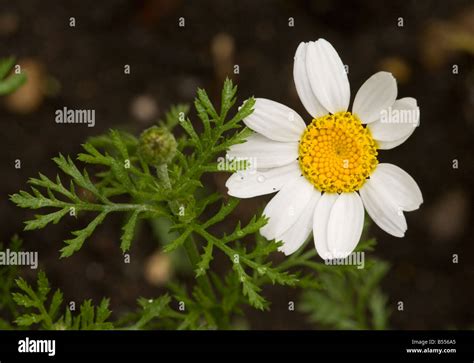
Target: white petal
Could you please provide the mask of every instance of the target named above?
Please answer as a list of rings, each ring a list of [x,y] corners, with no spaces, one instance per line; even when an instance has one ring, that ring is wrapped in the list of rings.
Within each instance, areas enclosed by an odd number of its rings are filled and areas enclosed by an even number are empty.
[[[243,143],[234,145],[230,147],[227,156],[228,159],[237,158],[242,158],[237,160],[245,160],[249,162],[253,169],[259,168],[264,169],[282,166],[294,162],[298,157],[298,142],[280,142],[271,140],[259,134],[253,134]]]
[[[310,200],[296,222],[287,230],[281,235],[274,238],[278,241],[282,241],[283,245],[278,249],[286,255],[290,255],[300,248],[310,234],[313,226],[313,216],[318,201],[321,195],[318,191],[312,194],[312,195]]]
[[[301,173],[298,162],[295,161],[285,166],[270,169],[256,170],[247,170],[236,172],[230,176],[225,185],[228,189],[228,194],[235,197],[242,198],[250,198],[258,196],[277,192],[287,183],[292,179],[300,176]]]
[[[375,181],[371,176],[359,191],[361,197],[363,201],[365,208],[372,219],[381,229],[394,236],[399,237],[403,237],[407,227],[406,221],[401,207],[397,206],[392,198],[385,188],[384,184],[379,181]]]
[[[331,44],[322,38],[315,42],[309,42],[307,46],[306,67],[311,87],[318,100],[324,108],[333,113],[340,111],[347,111],[350,99],[350,88],[348,78],[343,64],[337,52]]]
[[[329,221],[331,210],[334,204],[338,197],[338,194],[334,193],[324,193],[319,200],[315,210],[313,222],[313,233],[315,246],[317,251],[319,255],[322,259],[330,259],[331,255],[328,248],[327,233],[327,228]]]
[[[377,148],[379,149],[386,150],[394,148],[404,143],[411,135],[411,133],[406,136],[400,139],[393,141],[377,141]]]
[[[358,194],[354,192],[352,193],[342,193],[337,199],[332,207],[327,228],[328,248],[333,258],[344,258],[351,254],[359,242],[362,233],[364,218],[364,208],[361,200]]]
[[[378,72],[370,77],[360,88],[356,95],[353,106],[353,111],[360,119],[364,124],[373,122],[381,118],[381,111],[393,105],[396,99],[397,93],[397,86],[396,81],[392,74],[387,72]]]
[[[297,92],[302,103],[310,115],[314,118],[323,116],[329,113],[320,103],[313,92],[310,84],[306,66],[306,57],[308,43],[301,42],[298,47],[295,54],[293,72],[294,80]]]
[[[295,111],[288,107],[277,102],[262,98],[257,98],[255,104],[253,113],[242,121],[251,129],[272,140],[285,142],[298,141],[306,126],[303,120]]]
[[[276,237],[280,236],[296,222],[310,201],[314,193],[319,193],[309,181],[304,177],[298,177],[287,184],[272,198],[265,208],[263,214],[269,218],[268,223],[260,229],[260,233],[269,240],[275,239]]]
[[[368,125],[369,128],[374,139],[377,141],[379,148],[386,149],[392,147],[387,147],[400,140],[405,141],[414,131],[419,124],[419,118],[420,112],[418,107],[414,98],[403,98],[396,101],[390,108],[383,111],[383,117],[380,119]]]
[[[370,179],[374,183],[381,184],[385,190],[386,193],[390,195],[396,206],[405,211],[412,211],[418,209],[423,202],[423,199],[421,191],[415,180],[406,172],[402,169],[395,165],[387,163],[383,163],[378,165],[376,169],[371,176]]]

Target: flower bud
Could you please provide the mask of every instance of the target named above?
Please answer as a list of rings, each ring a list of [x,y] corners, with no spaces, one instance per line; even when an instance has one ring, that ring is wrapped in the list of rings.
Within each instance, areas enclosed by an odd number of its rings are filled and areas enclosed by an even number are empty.
[[[152,126],[143,132],[140,137],[138,149],[138,153],[145,162],[150,165],[155,165],[167,164],[172,160],[176,153],[177,147],[177,143],[172,133],[164,127]]]

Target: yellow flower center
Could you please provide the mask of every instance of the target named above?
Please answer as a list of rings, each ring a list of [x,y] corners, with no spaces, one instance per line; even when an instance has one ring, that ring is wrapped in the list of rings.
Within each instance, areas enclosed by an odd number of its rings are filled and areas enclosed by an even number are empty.
[[[323,192],[334,193],[351,192],[359,190],[373,171],[378,163],[376,145],[368,128],[364,127],[356,115],[349,112],[339,112],[332,115],[328,115],[315,119],[308,125],[299,142],[299,162],[303,175],[319,190]]]

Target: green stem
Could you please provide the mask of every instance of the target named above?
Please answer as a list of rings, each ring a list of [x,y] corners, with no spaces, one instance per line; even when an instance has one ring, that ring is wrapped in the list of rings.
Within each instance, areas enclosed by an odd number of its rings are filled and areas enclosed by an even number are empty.
[[[223,241],[217,238],[200,227],[198,227],[194,230],[204,238],[213,242],[215,246],[225,253],[231,260],[234,258],[235,251],[231,248],[226,245]],[[240,255],[239,258],[241,262],[254,269],[259,269],[261,266],[254,261],[244,256]]]
[[[287,270],[292,267],[300,265],[304,265],[306,262],[317,254],[315,249],[314,248],[302,254],[304,247],[302,247],[299,251],[294,254],[289,258],[288,258],[276,267],[277,271]],[[317,264],[317,261],[313,263]]]
[[[184,243],[185,250],[192,265],[194,269],[200,261],[200,255],[193,237],[191,233]],[[214,300],[216,298],[211,284],[209,279],[207,275],[203,275],[196,278],[198,284],[205,293]],[[158,178],[163,181],[166,189],[171,189],[171,184],[168,173],[168,169],[166,164],[162,164],[156,167]]]
[[[41,302],[37,307],[39,311],[43,317],[43,321],[44,327],[46,330],[52,330],[53,328],[53,322],[44,305],[45,304]],[[40,299],[35,293],[34,295],[39,302],[40,300]]]
[[[200,259],[200,256],[193,237],[191,233],[184,243],[185,250],[193,268],[196,267]],[[214,300],[215,300],[215,295],[212,286],[208,277],[206,274],[203,275],[196,278],[198,284],[204,292]]]
[[[356,315],[360,325],[362,329],[370,329],[366,316],[366,311],[365,309],[366,303],[365,299],[363,295],[358,295],[357,299],[356,308]]]
[[[164,212],[157,206],[146,204],[126,204],[128,203],[120,204],[103,205],[101,204],[79,203],[78,204],[58,201],[56,202],[48,203],[34,209],[51,207],[54,208],[74,208],[80,211],[88,211],[107,212],[105,213],[114,212],[122,212],[138,210],[142,212],[151,212],[155,213],[159,215],[164,215]]]
[[[167,164],[161,164],[156,167],[157,175],[159,179],[163,181],[164,185],[167,189],[171,189],[171,184],[168,173],[168,169]]]

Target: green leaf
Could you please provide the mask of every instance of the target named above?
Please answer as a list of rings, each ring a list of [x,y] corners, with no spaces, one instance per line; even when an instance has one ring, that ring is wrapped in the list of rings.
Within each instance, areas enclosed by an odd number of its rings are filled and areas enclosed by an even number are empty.
[[[106,152],[104,153],[116,151],[113,140],[112,139],[110,133],[101,135],[88,138],[87,143],[98,149],[102,149]],[[128,149],[135,149],[138,143],[138,139],[133,135],[122,131],[118,131],[120,135],[120,137],[126,145]]]
[[[44,197],[36,197],[25,191],[19,191],[21,192],[11,195],[10,194],[10,199],[13,203],[22,208],[39,209],[39,208],[48,207],[54,206],[56,204],[52,201]]]
[[[198,99],[196,99],[195,102],[195,107],[197,111],[199,117],[203,123],[204,127],[204,134],[206,138],[210,138],[211,136],[211,122],[205,109]]]
[[[69,211],[80,212],[99,212],[99,217],[84,229],[73,233],[77,238],[66,241],[67,246],[61,250],[63,257],[69,256],[80,248],[84,242],[84,238],[90,235],[98,224],[102,223],[104,215],[110,212],[130,212],[133,217],[128,225],[124,226],[124,234],[122,242],[123,249],[130,246],[134,223],[136,219],[134,213],[140,212],[145,218],[152,218],[166,213],[163,207],[155,202],[161,202],[166,199],[163,191],[149,171],[143,172],[132,165],[130,170],[126,170],[123,161],[108,155],[103,155],[91,144],[87,143],[83,147],[89,154],[81,154],[79,158],[87,162],[108,167],[108,171],[96,174],[103,179],[96,183],[92,182],[86,170],[81,172],[70,158],[62,155],[54,159],[59,168],[70,177],[70,188],[66,189],[58,175],[55,182],[40,173],[38,178],[31,178],[29,182],[33,185],[30,193],[23,191],[10,196],[10,200],[20,207],[34,209],[50,207],[58,209],[49,213],[36,215],[34,219],[26,222],[25,230],[40,229],[51,223],[58,223]],[[122,156],[127,157],[134,141],[122,133],[111,131],[109,138],[111,147]],[[128,194],[138,203],[114,203],[109,200],[107,196]],[[139,182],[137,187],[133,184],[129,173],[138,178]],[[78,191],[82,197],[77,196],[75,186],[79,186]],[[42,192],[35,187],[42,187],[47,190]]]
[[[87,151],[87,153],[81,153],[79,154],[77,159],[85,163],[94,164],[104,165],[109,166],[113,163],[113,158],[106,156],[102,154],[90,143],[86,143],[82,145],[82,146],[85,151]]]
[[[64,187],[58,174],[56,178],[56,182],[54,182],[44,175],[39,172],[40,179],[34,178],[29,178],[29,184],[45,188],[50,191],[54,191],[64,196],[70,200],[76,202],[80,201],[79,198],[70,191]],[[53,199],[56,200],[56,198]]]
[[[49,306],[48,314],[54,319],[56,318],[59,311],[59,309],[63,301],[63,294],[59,289],[57,290],[56,290],[51,301],[50,308]]]
[[[198,325],[198,321],[200,317],[200,316],[199,312],[193,311],[188,314],[185,317],[182,322],[177,328],[177,330],[180,330],[191,329]]]
[[[319,278],[322,283],[321,290],[305,290],[302,297],[302,301],[299,305],[301,311],[309,314],[310,320],[322,326],[340,329],[387,329],[389,312],[386,305],[386,298],[379,289],[379,281],[387,273],[388,265],[382,261],[376,260],[372,263],[365,263],[364,269],[358,269],[354,266],[330,266],[326,271],[319,273]]]
[[[22,278],[21,277],[16,280],[16,285],[31,298],[34,300],[37,298],[35,293],[28,283]]]
[[[123,253],[124,253],[129,250],[133,237],[136,224],[138,216],[141,212],[139,210],[135,210],[132,214],[127,222],[122,228],[123,233],[121,237],[121,248]]]
[[[370,239],[363,240],[358,244],[355,250],[356,252],[363,251],[373,251],[374,248],[376,244],[376,239],[374,238],[368,238]]]
[[[226,78],[222,92],[221,101],[221,115],[220,113],[221,122],[226,118],[227,114],[230,109],[234,104],[236,100],[235,97],[237,90],[237,86],[234,86],[232,81],[228,78]]]
[[[259,273],[264,274],[268,277],[269,277],[273,284],[278,283],[276,284],[283,285],[292,286],[296,285],[299,281],[297,277],[294,275],[287,272],[279,272],[273,269],[266,266],[263,271]]]
[[[36,219],[27,221],[25,222],[26,226],[25,226],[24,230],[31,230],[44,228],[48,224],[52,222],[53,224],[57,224],[61,218],[69,212],[69,208],[65,207],[65,208],[58,210],[58,211],[43,215],[35,215]]]
[[[204,248],[204,252],[201,256],[201,258],[196,267],[196,277],[198,277],[204,275],[209,268],[210,263],[213,258],[213,243],[211,240]]]
[[[121,135],[120,134],[117,130],[110,130],[111,139],[115,147],[119,152],[122,159],[122,160],[126,160],[130,158],[127,147],[122,139]]]
[[[48,293],[49,295],[50,289],[50,285],[48,280],[44,271],[40,271],[38,274],[38,278],[37,282],[38,286],[38,297],[41,302],[44,302],[47,298]]]
[[[111,313],[110,309],[109,311],[109,306],[110,300],[104,297],[101,301],[100,305],[96,308],[96,323],[104,323],[110,317]]]
[[[92,306],[92,302],[89,298],[89,300],[85,300],[81,305],[80,310],[80,317],[79,315],[81,328],[83,330],[90,329],[95,326],[94,325],[94,307]]]
[[[180,122],[181,127],[182,127],[191,138],[191,139],[196,147],[200,147],[200,141],[199,137],[196,132],[189,118],[187,118],[187,119]]]
[[[15,303],[20,306],[27,307],[36,307],[38,302],[28,296],[23,294],[17,293],[12,293],[12,298]]]
[[[5,77],[13,66],[15,61],[14,58],[8,58],[0,60],[0,95],[3,95],[11,93],[17,89],[26,82],[26,78],[25,74],[13,74],[6,78]]]
[[[81,329],[85,330],[100,329],[113,329],[113,324],[106,321],[111,313],[108,307],[109,302],[108,299],[103,299],[98,307],[94,308],[91,300],[85,300],[81,305],[80,310],[77,316],[72,316],[71,312],[67,307],[65,314],[61,316],[59,313],[60,307],[63,302],[63,294],[59,289],[55,291],[52,297],[49,296],[51,291],[49,282],[44,272],[40,271],[37,278],[37,287],[36,291],[21,278],[16,279],[18,287],[28,295],[17,293],[13,293],[13,298],[16,304],[25,308],[27,311],[16,319],[16,324],[20,326],[30,327],[35,324],[42,323],[41,327],[45,329]],[[50,300],[49,308],[46,307],[46,301]]]
[[[31,325],[39,323],[43,321],[43,316],[39,314],[25,314],[20,316],[15,319],[15,323],[19,326],[26,327],[32,326]]]
[[[82,173],[79,171],[70,157],[66,159],[61,153],[58,157],[53,158],[54,162],[58,165],[61,170],[72,178],[77,185],[89,191],[98,198],[106,203],[108,202],[106,198],[102,196],[102,195],[99,191],[91,181],[86,171]]]
[[[228,121],[224,127],[224,129],[228,130],[232,128],[235,128],[238,122],[239,122],[253,113],[255,104],[255,98],[251,97],[243,103],[243,104],[233,118],[229,121]]]
[[[219,193],[213,193],[198,201],[197,208],[197,215],[201,215],[208,206],[216,202],[222,198],[221,194]]]
[[[4,79],[5,77],[15,64],[15,58],[13,57],[9,57],[0,60],[0,80]]]
[[[155,299],[151,299],[139,298],[138,302],[142,309],[141,316],[134,326],[131,327],[131,329],[138,329],[142,328],[153,319],[159,317],[165,308],[170,304],[171,298],[167,294]]]
[[[266,224],[268,219],[264,215],[258,216],[260,217],[253,216],[247,225],[243,228],[241,228],[241,223],[239,222],[236,227],[234,231],[230,235],[226,236],[222,239],[223,243],[227,243],[245,237],[246,235],[253,234],[259,231],[261,227],[262,227]]]
[[[264,310],[268,308],[268,302],[259,294],[261,289],[252,282],[252,278],[246,273],[240,263],[234,263],[233,266],[234,271],[236,271],[239,277],[239,279],[242,285],[242,289],[244,296],[247,296],[250,304],[257,309]]]
[[[180,119],[184,120],[189,111],[189,105],[185,104],[177,104],[177,105],[170,106],[172,107],[165,113],[165,119],[159,121],[160,126],[163,126],[167,128],[171,131],[176,125],[180,123]]]
[[[207,228],[221,221],[231,213],[236,207],[239,203],[239,199],[235,198],[231,198],[229,201],[223,204],[222,205],[219,211],[212,217],[202,225],[202,228]]]
[[[174,250],[183,244],[191,233],[192,233],[192,228],[188,228],[176,239],[164,247],[164,252],[170,252]]]
[[[247,258],[254,259],[260,257],[260,258],[268,256],[269,254],[278,250],[278,248],[283,244],[279,242],[269,241],[268,241],[262,236],[260,234],[256,234],[257,245],[256,246],[254,250],[248,254],[247,253]],[[264,239],[264,242],[260,241]]]
[[[242,143],[246,142],[249,137],[254,134],[256,134],[252,130],[246,127],[235,133],[231,136],[224,139],[225,140],[215,147],[215,151],[218,152],[227,151],[231,146]]]
[[[371,313],[373,324],[373,328],[377,330],[386,330],[388,327],[388,323],[390,312],[387,306],[388,304],[388,300],[386,296],[379,290],[375,290],[370,297],[368,303],[368,308]]]
[[[220,290],[223,296],[222,301],[222,307],[225,313],[229,313],[235,310],[239,313],[239,309],[238,305],[241,299],[239,286],[240,282],[236,275],[229,273],[225,279],[225,287],[220,281],[215,283],[220,283]]]
[[[0,95],[4,95],[9,94],[16,90],[25,83],[27,77],[23,74],[17,74],[11,76],[5,80],[1,81],[0,82]]]
[[[23,293],[14,292],[12,295],[13,300],[17,305],[22,306],[28,309],[33,308],[37,309],[38,314],[34,313],[26,313],[16,319],[16,324],[20,326],[29,326],[41,322],[49,329],[52,325],[52,321],[45,308],[43,303],[47,300],[47,296],[50,290],[49,282],[44,272],[40,271],[37,278],[37,292],[21,277],[16,280],[16,285]]]
[[[71,233],[77,238],[65,240],[66,246],[61,249],[61,258],[68,257],[72,255],[72,254],[80,249],[85,241],[93,232],[98,225],[102,223],[106,216],[108,212],[102,212],[91,222],[89,223],[87,227],[81,230],[75,231]]]
[[[218,121],[219,117],[215,109],[206,92],[204,89],[199,89],[198,87],[197,94],[197,99],[202,106],[205,110],[207,114],[209,114],[214,121]]]

